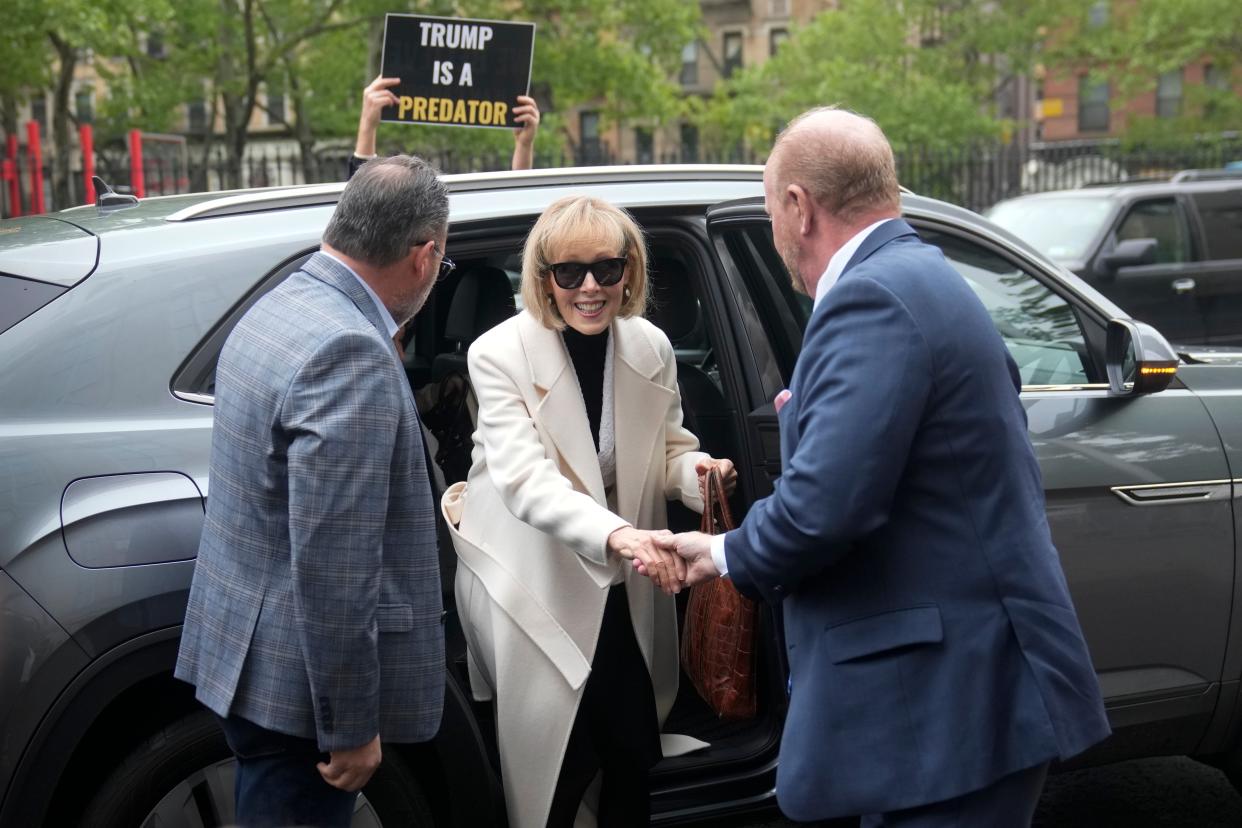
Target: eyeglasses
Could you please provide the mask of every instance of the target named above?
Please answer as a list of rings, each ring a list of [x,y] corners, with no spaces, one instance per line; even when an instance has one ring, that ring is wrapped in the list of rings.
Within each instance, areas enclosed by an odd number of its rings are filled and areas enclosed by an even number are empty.
[[[416,247],[422,246],[430,241],[436,254],[441,256],[436,281],[440,282],[447,278],[456,268],[455,263],[441,252],[437,242],[433,240],[425,240],[412,245]]]
[[[577,262],[564,262],[552,264],[548,267],[557,285],[564,290],[575,290],[583,284],[586,274],[590,272],[599,286],[606,287],[618,284],[624,273],[628,257],[608,258],[589,263]]]

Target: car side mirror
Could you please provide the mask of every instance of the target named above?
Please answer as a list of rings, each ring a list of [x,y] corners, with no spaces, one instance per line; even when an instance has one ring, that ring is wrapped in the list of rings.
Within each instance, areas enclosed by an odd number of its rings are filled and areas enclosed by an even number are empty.
[[[1135,238],[1121,241],[1115,246],[1113,250],[1103,256],[1101,260],[1106,271],[1111,274],[1124,267],[1154,264],[1156,260],[1156,252],[1158,243],[1155,238]]]
[[[1149,325],[1129,319],[1113,319],[1108,322],[1106,345],[1106,366],[1111,396],[1135,396],[1163,391],[1168,386],[1176,374],[1179,359],[1172,347],[1161,334]]]

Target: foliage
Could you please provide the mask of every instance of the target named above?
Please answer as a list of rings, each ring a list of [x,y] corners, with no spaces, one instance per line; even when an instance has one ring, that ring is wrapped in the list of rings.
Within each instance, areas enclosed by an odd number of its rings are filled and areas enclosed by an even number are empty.
[[[996,119],[996,96],[1005,82],[1036,64],[1047,27],[1081,0],[1045,0],[1036,4],[1021,0],[851,0],[835,10],[822,13],[792,36],[769,62],[748,68],[720,85],[698,115],[708,134],[727,145],[742,139],[752,146],[767,147],[778,127],[800,112],[817,105],[838,104],[876,118],[896,147],[961,145],[975,139],[1000,136],[1008,125]]]
[[[1127,146],[1159,147],[1185,143],[1189,139],[1237,129],[1242,122],[1242,100],[1236,90],[1242,82],[1242,4],[1234,0],[1143,0],[1137,3],[1111,5],[1107,21],[1094,25],[1085,13],[1069,18],[1049,56],[1059,64],[1092,67],[1092,74],[1110,81],[1122,101],[1156,89],[1159,76],[1201,62],[1211,65],[1223,82],[1221,86],[1183,82],[1183,115],[1173,118],[1130,118],[1124,137]]]

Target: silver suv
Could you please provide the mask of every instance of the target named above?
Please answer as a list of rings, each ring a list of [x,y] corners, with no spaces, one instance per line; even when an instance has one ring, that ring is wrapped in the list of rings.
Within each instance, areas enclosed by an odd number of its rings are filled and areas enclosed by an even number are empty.
[[[215,360],[230,328],[255,299],[297,268],[315,248],[343,184],[177,197],[80,208],[0,225],[0,826],[213,826],[231,822],[232,764],[215,723],[171,675],[206,498]],[[1242,491],[1242,360],[1179,358],[1159,334],[1136,322],[1072,274],[973,213],[908,194],[905,217],[956,266],[985,303],[1020,367],[1031,434],[1044,474],[1048,515],[1106,697],[1116,735],[1078,762],[1096,763],[1152,754],[1187,753],[1237,766],[1242,642],[1235,506]],[[460,267],[405,333],[406,371],[437,445],[438,485],[460,477],[471,408],[463,402],[465,349],[480,332],[516,310],[517,254],[534,217],[556,197],[586,190],[631,209],[645,229],[651,249],[653,297],[649,315],[675,343],[686,419],[713,455],[735,458],[741,473],[734,514],[767,492],[781,468],[772,396],[788,384],[810,303],[792,291],[772,245],[758,167],[629,167],[452,176],[450,254]],[[432,744],[386,750],[384,765],[358,801],[355,825],[503,825],[490,707],[470,703],[461,635],[451,608],[454,555],[442,545],[450,672],[442,731]],[[787,681],[777,617],[764,610],[758,657],[761,711],[748,722],[721,722],[685,686],[666,727],[712,743],[705,751],[663,761],[652,771],[654,822],[672,824],[770,808]],[[695,526],[694,516],[673,510],[674,529]]]

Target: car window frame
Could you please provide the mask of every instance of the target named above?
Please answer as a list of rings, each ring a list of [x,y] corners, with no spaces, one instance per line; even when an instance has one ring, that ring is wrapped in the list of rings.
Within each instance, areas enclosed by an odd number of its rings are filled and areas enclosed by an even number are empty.
[[[1180,262],[1158,262],[1151,265],[1139,265],[1143,267],[1172,267],[1190,265],[1202,260],[1202,228],[1197,217],[1194,205],[1184,193],[1170,191],[1166,193],[1147,194],[1126,201],[1113,220],[1107,235],[1107,245],[1097,253],[1097,261],[1114,250],[1119,243],[1118,234],[1123,224],[1136,208],[1144,204],[1167,201],[1171,202],[1180,214],[1185,231],[1188,259]]]

